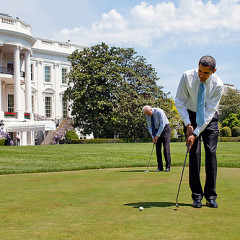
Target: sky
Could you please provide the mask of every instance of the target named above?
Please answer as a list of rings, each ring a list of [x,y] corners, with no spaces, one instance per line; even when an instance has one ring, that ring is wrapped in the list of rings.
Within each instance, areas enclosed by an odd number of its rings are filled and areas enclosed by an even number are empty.
[[[141,56],[145,57],[148,64],[152,65],[155,69],[159,78],[158,85],[162,86],[165,93],[169,93],[169,97],[174,98],[177,90],[178,84],[183,73],[187,70],[197,68],[199,59],[204,55],[211,55],[217,60],[217,74],[224,83],[234,85],[236,90],[240,88],[240,0],[214,0],[210,1],[204,0],[167,0],[163,1],[157,0],[147,0],[143,1],[133,0],[49,0],[0,0],[0,12],[16,17],[32,26],[32,36],[65,42],[69,40],[74,44],[89,47],[104,42],[110,46],[122,47],[124,48],[131,47]]]

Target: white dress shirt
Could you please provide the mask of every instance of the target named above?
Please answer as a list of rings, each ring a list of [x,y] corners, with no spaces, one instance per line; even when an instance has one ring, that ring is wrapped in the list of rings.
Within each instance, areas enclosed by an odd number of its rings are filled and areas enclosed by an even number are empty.
[[[169,125],[169,122],[166,116],[164,111],[162,109],[158,108],[152,108],[152,115],[154,119],[155,127],[155,129],[158,129],[157,133],[156,131],[156,136],[158,137],[162,134],[163,130],[168,123]],[[153,139],[152,131],[152,127],[151,116],[146,115],[147,122],[148,126],[148,129]]]
[[[199,86],[201,82],[198,76],[198,69],[193,69],[195,70],[190,70],[185,72],[182,77],[180,81],[176,95],[175,102],[176,107],[181,118],[184,122],[185,126],[191,124],[188,113],[187,109],[192,110],[190,111],[196,112],[197,108],[197,98]],[[218,109],[218,107],[221,97],[223,91],[224,85],[220,78],[214,73],[204,82],[205,90],[205,123],[201,127],[197,126],[193,133],[198,136],[205,129],[212,119],[215,113]]]

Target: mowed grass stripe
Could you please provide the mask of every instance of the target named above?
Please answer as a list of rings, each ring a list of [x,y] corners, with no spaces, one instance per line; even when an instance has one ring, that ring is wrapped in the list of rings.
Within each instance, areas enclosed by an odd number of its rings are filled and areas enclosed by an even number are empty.
[[[96,144],[60,145],[40,146],[8,147],[0,147],[0,174],[28,173],[35,172],[44,172],[67,171],[90,169],[112,168],[131,167],[140,167],[147,166],[148,161],[152,148],[152,143],[123,143],[121,144]],[[240,167],[240,142],[235,143],[219,143],[217,152],[218,160],[218,166],[225,167]],[[186,151],[185,143],[171,143],[172,166],[181,166],[183,163]],[[149,166],[156,166],[156,156],[154,152]],[[202,165],[204,165],[204,152],[203,154]]]

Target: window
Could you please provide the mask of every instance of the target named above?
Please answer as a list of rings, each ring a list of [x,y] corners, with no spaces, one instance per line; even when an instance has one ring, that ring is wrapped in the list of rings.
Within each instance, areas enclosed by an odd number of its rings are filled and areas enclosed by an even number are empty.
[[[48,45],[52,45],[53,43],[53,42],[45,40],[42,40],[42,43]]]
[[[62,84],[67,84],[67,69],[66,68],[62,68]]]
[[[8,62],[7,65],[7,74],[13,74],[14,73],[13,64],[12,62]]]
[[[14,95],[10,94],[8,96],[8,112],[14,112]]]
[[[33,80],[33,71],[34,69],[33,64],[31,64],[31,80]]]
[[[34,96],[32,94],[32,100],[31,98],[32,104],[32,113],[35,113],[34,106]]]
[[[49,118],[51,117],[51,104],[52,106],[51,101],[51,97],[45,97],[45,116]]]
[[[66,118],[67,116],[68,111],[67,110],[68,106],[67,105],[67,100],[64,99],[64,97],[62,97],[62,112],[63,118]]]
[[[45,66],[45,82],[50,82],[51,78],[51,67],[49,66]]]

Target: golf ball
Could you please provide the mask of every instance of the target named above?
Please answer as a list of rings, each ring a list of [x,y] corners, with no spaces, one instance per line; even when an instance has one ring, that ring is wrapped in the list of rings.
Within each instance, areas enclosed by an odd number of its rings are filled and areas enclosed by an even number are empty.
[[[139,208],[140,211],[143,211],[144,208],[141,206]]]

